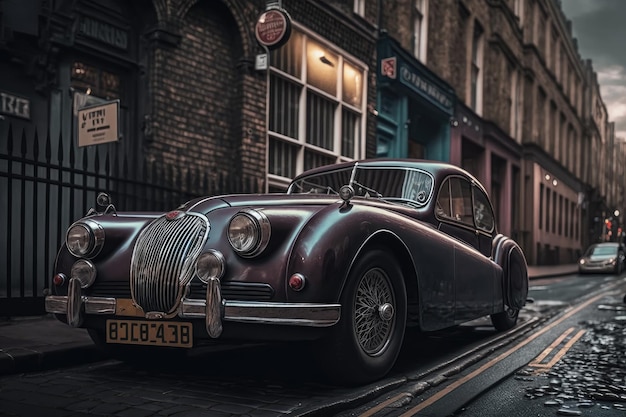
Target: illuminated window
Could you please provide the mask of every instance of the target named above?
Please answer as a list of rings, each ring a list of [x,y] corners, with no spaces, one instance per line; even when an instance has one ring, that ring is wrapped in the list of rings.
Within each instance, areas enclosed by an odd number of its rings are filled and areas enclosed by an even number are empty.
[[[271,53],[269,112],[269,154],[268,169],[270,188],[283,189],[294,176],[310,168],[364,157],[364,113],[366,101],[364,95],[366,67],[330,45],[294,29],[288,43]]]
[[[71,85],[74,89],[87,95],[91,95],[106,100],[121,99],[122,87],[119,75],[105,71],[105,70],[76,61],[73,63],[71,75]]]

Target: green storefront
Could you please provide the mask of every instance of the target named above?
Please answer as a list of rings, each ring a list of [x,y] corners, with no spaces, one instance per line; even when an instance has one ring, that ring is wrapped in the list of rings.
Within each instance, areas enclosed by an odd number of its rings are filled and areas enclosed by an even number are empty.
[[[378,113],[377,134],[377,156],[396,158],[420,158],[444,161],[450,161],[450,130],[456,99],[454,90],[415,58],[405,51],[394,39],[382,35],[378,44],[378,68],[377,79],[378,85],[377,108]]]

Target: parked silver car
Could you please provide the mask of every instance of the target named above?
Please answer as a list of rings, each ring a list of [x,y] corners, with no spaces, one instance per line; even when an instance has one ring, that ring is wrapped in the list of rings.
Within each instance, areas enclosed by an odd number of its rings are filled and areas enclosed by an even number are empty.
[[[616,242],[606,242],[602,243],[597,243],[590,246],[579,260],[579,273],[612,273],[619,274],[624,270],[625,258],[625,254],[624,245]]]

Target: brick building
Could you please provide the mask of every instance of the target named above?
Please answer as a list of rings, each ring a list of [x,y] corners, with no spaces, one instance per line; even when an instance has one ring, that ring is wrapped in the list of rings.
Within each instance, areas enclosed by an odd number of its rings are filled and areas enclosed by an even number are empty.
[[[169,209],[195,195],[284,190],[292,177],[310,167],[352,159],[370,157],[376,154],[374,105],[376,98],[376,53],[375,4],[362,4],[356,14],[352,2],[288,1],[283,7],[291,22],[289,41],[280,48],[269,52],[256,41],[255,27],[260,14],[269,8],[281,8],[281,1],[119,0],[50,1],[26,0],[19,3],[0,1],[0,87],[3,105],[0,120],[0,211],[8,221],[0,246],[0,313],[42,308],[42,297],[55,254],[67,226],[94,205],[97,191],[108,190],[120,209]],[[92,144],[79,146],[84,120],[78,118],[86,108],[112,103],[118,115],[105,121],[119,127],[119,140]],[[27,262],[24,254],[32,254],[33,262]]]

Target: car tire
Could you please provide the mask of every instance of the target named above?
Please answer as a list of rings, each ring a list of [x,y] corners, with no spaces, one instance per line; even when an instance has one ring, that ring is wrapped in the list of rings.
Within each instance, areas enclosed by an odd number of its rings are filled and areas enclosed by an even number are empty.
[[[383,249],[373,249],[359,257],[351,269],[341,296],[342,311],[340,321],[330,329],[330,333],[320,341],[321,345],[315,351],[320,366],[328,377],[335,383],[346,385],[364,384],[379,379],[389,372],[394,365],[403,343],[406,322],[407,306],[406,290],[402,272],[393,255]]]
[[[519,314],[519,310],[508,307],[505,307],[505,310],[502,312],[493,314],[490,316],[492,323],[496,330],[500,331],[504,331],[508,330],[512,328],[516,325],[518,318]]]

